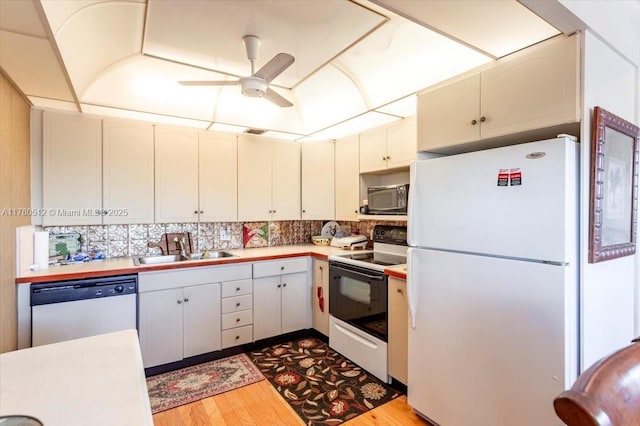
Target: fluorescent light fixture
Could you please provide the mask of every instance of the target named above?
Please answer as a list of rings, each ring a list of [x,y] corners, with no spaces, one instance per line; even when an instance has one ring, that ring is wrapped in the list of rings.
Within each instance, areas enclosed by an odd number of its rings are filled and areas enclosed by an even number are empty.
[[[406,117],[416,115],[417,111],[417,95],[411,95],[375,109],[375,111],[399,116],[402,117]]]
[[[366,130],[386,124],[400,119],[401,118],[372,111],[348,120],[326,129],[322,130],[311,135],[314,138],[308,140],[336,139],[356,134]],[[308,141],[305,137],[303,141]]]
[[[211,122],[190,119],[165,115],[154,114],[136,111],[132,111],[87,104],[81,104],[83,112],[91,114],[128,119],[146,121],[155,123],[204,129],[208,128]]]
[[[262,135],[269,137],[278,139],[291,140],[299,140],[303,135],[291,133],[274,131],[267,131]]]
[[[33,105],[37,108],[41,108],[54,109],[68,111],[78,112],[78,108],[77,108],[75,103],[71,102],[64,101],[52,99],[43,98],[32,96],[27,96]]]
[[[241,133],[245,131],[246,130],[246,126],[240,126],[222,123],[216,122],[214,122],[209,128],[208,130],[215,131],[227,132],[232,133]]]

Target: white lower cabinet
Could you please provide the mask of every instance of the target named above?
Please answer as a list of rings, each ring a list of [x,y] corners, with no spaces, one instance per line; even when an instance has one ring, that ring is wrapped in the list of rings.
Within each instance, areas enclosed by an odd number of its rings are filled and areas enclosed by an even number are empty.
[[[221,301],[225,286],[232,283],[246,282],[251,283],[251,264],[190,268],[178,270],[146,272],[139,274],[139,294],[138,327],[143,363],[145,368],[182,360],[184,358],[220,350],[226,342],[222,324],[223,305]],[[246,303],[251,310],[251,293]]]
[[[308,258],[297,258],[284,260],[268,261],[253,264],[253,285],[254,341],[294,331],[310,328],[311,324],[309,264]]]
[[[253,299],[252,282],[249,278],[245,280],[228,282],[223,283],[222,288],[222,348],[231,347],[251,342],[253,338]]]

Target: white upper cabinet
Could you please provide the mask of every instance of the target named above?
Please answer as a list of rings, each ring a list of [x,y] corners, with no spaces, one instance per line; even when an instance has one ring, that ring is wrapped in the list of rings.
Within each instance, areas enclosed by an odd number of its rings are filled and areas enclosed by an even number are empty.
[[[330,220],[335,217],[334,160],[334,142],[318,142],[316,143],[305,143],[301,145],[302,155],[302,164],[301,168],[302,178],[302,220]]]
[[[103,119],[103,208],[106,212],[103,218],[103,224],[148,223],[154,223],[154,161],[153,126],[149,123],[111,119]]]
[[[250,135],[240,135],[238,139],[238,221],[284,220],[300,220],[300,144],[296,142],[278,140]]]
[[[196,129],[162,126],[155,126],[155,222],[159,223],[184,222],[197,222],[199,208],[198,203],[198,133]]]
[[[43,207],[48,214],[43,216],[43,225],[93,225],[102,223],[102,124],[100,119],[78,114],[43,111]]]
[[[272,144],[272,206],[273,210],[271,220],[300,220],[301,182],[301,150],[300,143],[292,141],[278,140],[274,140]]]
[[[359,140],[358,135],[356,135],[340,139],[335,141],[335,220],[358,221],[359,205]]]
[[[233,222],[237,220],[237,138],[235,134],[219,133],[207,131],[200,131],[198,135],[199,141],[199,220],[206,222]]]
[[[404,168],[409,166],[410,162],[415,159],[417,150],[416,143],[417,136],[416,121],[415,117],[411,116],[386,126],[374,129],[360,134],[360,173],[364,173],[384,171],[390,169]]]
[[[579,35],[569,37],[558,37],[497,61],[496,65],[479,73],[425,92],[418,96],[418,150],[449,153],[469,150],[459,147],[479,141],[536,130],[538,137],[549,137],[562,132],[567,124],[576,123],[580,120],[580,80]],[[541,133],[541,129],[549,129],[548,134]]]

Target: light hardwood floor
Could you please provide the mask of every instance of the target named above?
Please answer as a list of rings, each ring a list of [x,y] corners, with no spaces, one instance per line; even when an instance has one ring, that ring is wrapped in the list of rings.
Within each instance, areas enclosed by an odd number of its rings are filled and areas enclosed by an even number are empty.
[[[156,414],[153,417],[155,426],[204,426],[208,425],[223,426],[250,425],[263,426],[294,425],[304,425],[304,423],[270,384],[266,379],[257,383]],[[359,416],[344,424],[351,426],[396,425],[419,425],[424,426],[428,424],[414,414],[413,410],[407,404],[406,396],[402,396],[373,410]]]

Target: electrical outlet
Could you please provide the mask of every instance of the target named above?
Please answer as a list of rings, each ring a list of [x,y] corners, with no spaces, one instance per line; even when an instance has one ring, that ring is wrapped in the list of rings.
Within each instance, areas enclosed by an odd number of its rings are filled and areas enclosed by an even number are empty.
[[[230,230],[229,232],[229,227],[225,225],[226,226],[221,226],[219,233],[220,239],[222,241],[230,241],[231,239]]]

